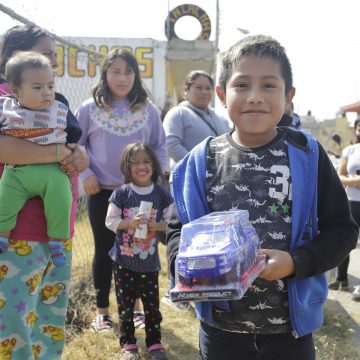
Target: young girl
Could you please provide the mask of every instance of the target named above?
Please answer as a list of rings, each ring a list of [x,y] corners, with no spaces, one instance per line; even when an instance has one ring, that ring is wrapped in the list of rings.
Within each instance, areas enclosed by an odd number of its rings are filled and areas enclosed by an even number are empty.
[[[141,83],[138,64],[134,56],[129,52],[123,49],[114,49],[105,57],[100,69],[100,77],[93,89],[93,98],[88,100],[77,110],[76,114],[83,132],[78,144],[85,145],[90,158],[90,167],[80,175],[85,193],[89,196],[89,215],[94,238],[95,250],[93,265],[93,278],[96,296],[97,315],[91,324],[94,331],[101,331],[111,329],[114,325],[109,313],[109,296],[113,268],[107,252],[114,246],[114,234],[105,227],[105,219],[108,206],[108,200],[113,190],[124,183],[124,179],[118,165],[118,160],[126,145],[135,141],[141,141],[149,146],[157,154],[163,171],[167,169],[167,152],[165,135],[159,115],[155,107],[147,98],[147,94]]]
[[[162,319],[159,309],[159,299],[158,276],[160,268],[156,232],[164,232],[170,219],[173,206],[171,195],[157,183],[161,171],[159,163],[155,154],[149,147],[139,142],[135,142],[126,146],[121,157],[120,164],[121,171],[125,178],[125,184],[114,191],[111,196],[106,219],[106,226],[116,234],[115,244],[110,254],[115,263],[115,283],[120,322],[120,344],[122,348],[123,358],[134,360],[137,356],[137,350],[133,319],[133,310],[136,299],[139,295],[143,303],[145,314],[146,345],[151,359],[168,359],[161,343],[160,323]],[[148,205],[148,214],[142,211],[143,204]]]

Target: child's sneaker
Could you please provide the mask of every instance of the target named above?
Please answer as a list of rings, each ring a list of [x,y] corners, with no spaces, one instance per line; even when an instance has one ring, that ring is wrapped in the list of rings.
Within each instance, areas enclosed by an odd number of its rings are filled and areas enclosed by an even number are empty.
[[[138,360],[139,358],[138,348],[136,344],[126,344],[121,350],[121,355],[122,353],[121,359],[124,360]]]
[[[153,344],[155,345],[151,345],[148,349],[149,360],[168,360],[168,357],[164,348],[162,344]]]
[[[114,322],[112,320],[110,315],[103,315],[99,314],[92,320],[91,327],[94,332],[100,332],[112,330],[115,326]]]
[[[133,323],[134,321],[134,327],[137,328],[141,328],[139,329],[145,328],[145,316],[144,312],[140,311],[135,311],[134,314]]]
[[[57,241],[49,240],[49,249],[52,261],[55,266],[63,266],[67,264],[67,262],[63,247],[63,242],[61,241]]]
[[[352,300],[356,301],[360,301],[360,284],[354,287],[354,291],[352,293]]]

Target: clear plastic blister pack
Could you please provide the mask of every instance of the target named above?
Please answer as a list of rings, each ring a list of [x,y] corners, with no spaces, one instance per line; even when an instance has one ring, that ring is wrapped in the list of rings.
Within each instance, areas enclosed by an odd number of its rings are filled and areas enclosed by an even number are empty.
[[[214,212],[206,215],[187,224],[182,227],[179,251],[176,261],[175,286],[170,293],[172,301],[186,301],[190,300],[201,301],[240,299],[265,266],[267,257],[259,254],[260,243],[258,235],[249,220],[248,211],[244,210],[238,211]]]

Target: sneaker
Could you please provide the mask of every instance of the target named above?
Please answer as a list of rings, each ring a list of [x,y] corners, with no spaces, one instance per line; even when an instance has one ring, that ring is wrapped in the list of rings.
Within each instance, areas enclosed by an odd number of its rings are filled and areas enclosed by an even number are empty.
[[[163,303],[168,305],[172,307],[176,310],[183,311],[187,311],[191,309],[190,303],[188,302],[172,302],[170,296],[169,292],[167,292],[161,300]]]
[[[139,356],[138,349],[136,344],[128,344],[123,347],[121,351],[121,359],[124,360],[136,360],[140,359]]]
[[[135,328],[139,328],[140,329],[145,328],[145,315],[143,311],[135,311],[133,320]]]
[[[114,322],[112,320],[110,315],[102,315],[98,314],[92,321],[91,324],[91,328],[92,328],[94,332],[100,332],[112,330],[115,326]]]
[[[341,290],[345,291],[349,289],[348,282],[347,280],[343,281],[336,280],[328,285],[328,288],[332,290]]]
[[[354,291],[352,293],[352,300],[356,301],[360,301],[360,284],[354,287]]]
[[[168,360],[168,357],[166,352],[162,344],[153,344],[155,345],[151,345],[148,349],[148,356],[149,360]]]

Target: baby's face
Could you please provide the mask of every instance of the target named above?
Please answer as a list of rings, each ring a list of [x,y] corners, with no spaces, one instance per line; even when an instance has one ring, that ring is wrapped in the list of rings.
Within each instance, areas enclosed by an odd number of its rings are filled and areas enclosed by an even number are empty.
[[[22,77],[22,82],[20,86],[14,89],[14,94],[21,106],[34,110],[43,110],[49,108],[53,103],[55,99],[54,80],[54,76],[52,71],[50,67],[49,68],[39,69],[28,69],[23,72]]]

